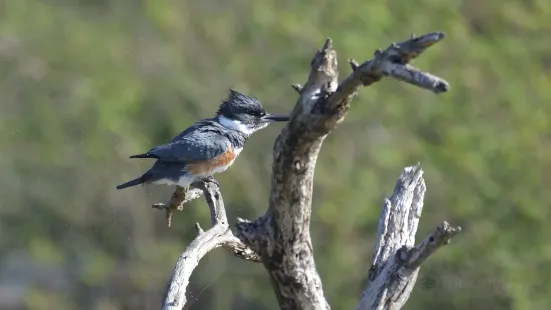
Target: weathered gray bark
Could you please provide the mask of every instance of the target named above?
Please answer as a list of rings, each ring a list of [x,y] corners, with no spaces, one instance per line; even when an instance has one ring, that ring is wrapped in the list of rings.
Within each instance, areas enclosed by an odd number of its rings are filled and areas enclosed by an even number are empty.
[[[440,247],[448,243],[454,235],[460,232],[460,227],[454,228],[450,227],[448,223],[444,222],[419,245],[415,247],[415,237],[423,206],[423,201],[426,188],[422,170],[418,165],[413,167],[406,167],[399,178],[391,198],[385,199],[381,216],[379,220],[378,236],[373,259],[369,274],[369,282],[357,309],[400,309],[408,299],[415,284],[420,265],[433,253]]]
[[[450,87],[444,80],[409,66],[408,62],[444,38],[444,33],[436,32],[389,46],[385,51],[376,51],[373,59],[360,65],[351,59],[349,62],[354,72],[338,84],[337,55],[329,38],[312,59],[310,75],[304,86],[292,85],[301,94],[288,122],[274,143],[271,191],[268,210],[264,215],[253,221],[239,220],[237,227],[237,238],[229,231],[220,193],[206,182],[204,192],[212,210],[213,228],[197,237],[180,258],[173,274],[163,309],[181,309],[185,301],[185,286],[191,272],[202,256],[215,247],[224,245],[234,252],[245,251],[250,257],[259,258],[268,272],[281,309],[330,309],[324,295],[321,281],[315,265],[310,234],[310,222],[314,171],[317,158],[324,139],[344,118],[357,91],[363,86],[368,86],[387,76],[439,93],[447,91]],[[419,266],[433,252],[459,231],[444,223],[418,247],[414,247],[415,235],[422,207],[425,188],[421,168],[410,167],[405,169],[399,180],[392,198],[385,202],[379,230],[379,240],[370,273],[370,280],[358,309],[399,309],[407,300],[415,282]],[[167,210],[167,218],[170,218],[170,210],[181,209],[181,204],[187,199],[182,189],[177,189],[168,205],[155,206]],[[175,300],[178,307],[170,305]],[[229,247],[228,238],[232,241]]]

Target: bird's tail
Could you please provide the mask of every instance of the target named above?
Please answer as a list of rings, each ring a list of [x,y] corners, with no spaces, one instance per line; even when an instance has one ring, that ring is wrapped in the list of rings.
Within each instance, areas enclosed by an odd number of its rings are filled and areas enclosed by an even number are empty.
[[[145,182],[145,178],[144,176],[140,176],[140,177],[119,185],[115,188],[118,189],[118,190],[134,186],[142,184]]]

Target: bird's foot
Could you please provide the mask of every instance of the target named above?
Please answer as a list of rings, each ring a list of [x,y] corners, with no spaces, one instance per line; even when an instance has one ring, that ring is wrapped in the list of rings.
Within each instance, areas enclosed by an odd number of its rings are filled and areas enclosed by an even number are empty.
[[[199,181],[197,182],[206,183],[213,183],[218,186],[219,186],[219,185],[218,181],[214,178],[214,176],[210,175],[212,176],[208,176],[203,178]]]
[[[165,210],[165,216],[167,223],[168,227],[172,226],[171,225],[172,214],[175,209],[179,211],[183,210],[183,205],[186,200],[188,191],[189,190],[189,186],[186,187],[176,186],[176,188],[170,199],[167,203],[158,203],[153,205],[153,209],[154,208],[162,210]]]

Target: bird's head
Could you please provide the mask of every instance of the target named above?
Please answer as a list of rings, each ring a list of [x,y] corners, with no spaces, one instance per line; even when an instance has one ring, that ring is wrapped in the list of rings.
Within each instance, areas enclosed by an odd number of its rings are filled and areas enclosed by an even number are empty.
[[[267,126],[273,122],[279,122],[288,121],[289,117],[285,115],[267,114],[258,99],[253,97],[249,97],[234,90],[230,89],[228,97],[222,102],[216,115],[216,120],[222,125],[227,128],[239,131],[248,135]]]

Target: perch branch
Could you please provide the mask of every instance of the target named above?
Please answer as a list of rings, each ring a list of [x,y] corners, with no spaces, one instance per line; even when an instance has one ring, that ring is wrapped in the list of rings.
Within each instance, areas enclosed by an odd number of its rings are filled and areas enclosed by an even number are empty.
[[[423,200],[426,189],[422,169],[418,166],[406,167],[403,171],[397,183],[391,199],[385,199],[381,216],[379,220],[378,239],[376,243],[373,261],[369,274],[369,282],[357,310],[378,309],[400,309],[408,299],[414,286],[420,265],[439,248],[449,242],[451,238],[461,231],[460,227],[452,228],[447,222],[443,223],[418,246],[414,246],[417,229],[423,206]]]
[[[387,75],[437,93],[449,90],[448,83],[437,77],[411,67],[407,64],[430,46],[442,40],[445,36],[441,31],[418,37],[413,37],[401,43],[393,43],[384,51],[376,51],[373,59],[360,64],[349,60],[353,72],[339,84],[338,80],[337,53],[333,47],[331,39],[327,39],[324,45],[315,55],[311,63],[311,69],[306,83],[300,89],[299,98],[291,114],[291,118],[276,140],[273,148],[272,185],[268,210],[264,215],[254,221],[242,221],[237,224],[238,235],[262,257],[262,261],[269,274],[281,309],[330,309],[324,295],[321,281],[316,269],[310,235],[310,221],[314,170],[318,154],[325,138],[345,117],[351,101],[361,87],[371,85]]]
[[[212,178],[193,185],[202,191],[209,206],[211,212],[212,228],[205,231],[196,223],[196,228],[197,236],[181,255],[177,262],[168,285],[162,308],[164,310],[181,310],[186,302],[186,290],[191,274],[198,264],[202,257],[212,250],[218,247],[223,247],[231,252],[238,257],[248,260],[259,262],[260,260],[259,256],[234,235],[228,225],[225,208],[217,182]]]

